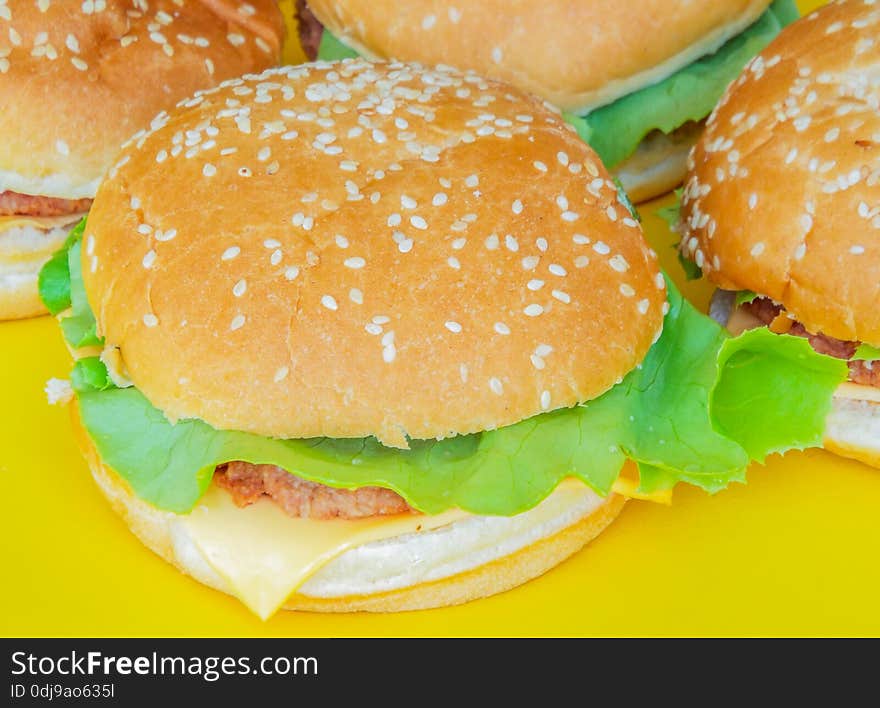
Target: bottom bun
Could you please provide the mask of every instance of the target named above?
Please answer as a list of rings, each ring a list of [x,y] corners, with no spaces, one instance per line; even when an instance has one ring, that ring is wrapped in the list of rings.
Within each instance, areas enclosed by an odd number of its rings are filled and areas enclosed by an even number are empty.
[[[6,229],[0,232],[0,320],[20,319],[48,313],[38,293],[38,278],[40,270],[46,261],[60,248],[67,236],[72,225],[59,226],[47,229],[29,224]]]
[[[824,443],[825,449],[842,456],[854,459],[875,467],[880,467],[880,401],[867,399],[872,394],[880,394],[880,390],[873,387],[850,385],[846,397],[836,394],[833,401],[832,411],[827,418]],[[852,398],[850,393],[856,389],[874,389],[865,392],[865,398]]]
[[[658,130],[651,133],[642,141],[634,154],[611,170],[621,182],[630,199],[637,204],[667,193],[681,184],[687,171],[687,158],[690,150],[697,141],[703,129],[703,123],[690,122],[669,134],[664,133]]]
[[[400,535],[349,548],[319,567],[306,581],[283,602],[283,609],[328,612],[374,611],[383,612],[426,609],[458,604],[505,591],[537,577],[575,553],[607,527],[623,507],[626,498],[613,493],[604,499],[584,488],[575,494],[553,494],[534,509],[512,517],[493,517],[466,515],[438,528]],[[79,423],[73,405],[75,433],[99,488],[136,536],[149,548],[183,572],[208,586],[235,595],[228,582],[216,571],[189,533],[186,517],[157,509],[135,496],[125,482],[101,461],[99,454]],[[299,538],[290,538],[289,543],[296,544]]]

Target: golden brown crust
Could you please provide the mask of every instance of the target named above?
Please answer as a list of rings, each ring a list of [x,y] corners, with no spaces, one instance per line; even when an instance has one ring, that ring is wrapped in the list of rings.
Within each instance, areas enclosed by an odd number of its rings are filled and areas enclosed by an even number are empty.
[[[827,6],[789,27],[747,67],[722,100],[692,156],[691,171],[683,197],[683,249],[721,288],[753,290],[780,303],[808,329],[839,339],[880,344],[880,161],[880,84],[871,80],[880,70],[880,6],[853,0]]]
[[[575,523],[516,552],[468,571],[444,579],[394,591],[365,596],[356,596],[325,599],[293,593],[282,609],[328,612],[344,612],[361,611],[386,612],[425,609],[462,603],[508,590],[542,574],[575,553],[605,529],[619,514],[626,500],[621,495],[611,494],[599,507]],[[119,515],[144,545],[181,571],[210,586],[222,590],[212,573],[199,565],[195,557],[180,552],[182,539],[173,537],[172,514],[156,510],[136,497],[125,482],[102,462],[96,450],[79,422],[76,407],[71,405],[71,414],[74,433],[99,488]]]
[[[486,430],[599,396],[640,362],[660,329],[665,294],[655,258],[595,155],[564,122],[533,98],[475,76],[361,61],[282,68],[207,93],[173,111],[166,124],[123,152],[120,168],[103,183],[90,215],[83,253],[86,288],[103,336],[120,350],[131,379],[151,402],[172,418],[197,417],[216,427],[287,438],[376,436],[388,444]],[[192,148],[174,143],[200,125]]]
[[[278,63],[283,35],[283,20],[274,0],[251,0],[250,4],[222,0],[188,0],[183,4],[170,0],[113,0],[45,3],[45,12],[32,0],[8,0],[0,10],[0,120],[0,189],[73,199],[93,196],[97,183],[125,139],[148,124],[157,113],[197,90],[248,71],[258,71]]]
[[[757,19],[769,5],[771,0],[732,0],[700,3],[681,0],[543,0],[483,0],[469,3],[439,2],[432,0],[308,0],[313,13],[337,36],[368,57],[451,65],[512,83],[571,111],[584,112],[663,79],[706,54],[710,54]]]

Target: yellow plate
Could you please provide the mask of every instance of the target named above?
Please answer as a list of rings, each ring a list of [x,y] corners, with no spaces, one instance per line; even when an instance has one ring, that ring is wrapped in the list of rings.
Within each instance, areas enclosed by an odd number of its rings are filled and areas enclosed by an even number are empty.
[[[791,454],[750,471],[749,482],[712,497],[692,489],[680,488],[671,507],[631,501],[616,522],[581,553],[541,578],[508,593],[455,608],[394,615],[325,615],[283,612],[264,624],[231,598],[211,590],[182,575],[140,545],[100,496],[73,442],[65,409],[47,406],[41,389],[49,376],[66,377],[71,367],[56,324],[49,318],[0,325],[0,389],[4,394],[0,420],[0,609],[0,635],[169,636],[211,636],[668,635],[877,635],[880,628],[876,597],[880,583],[880,472],[821,452]],[[670,273],[680,274],[671,246],[675,240],[652,212],[660,203],[643,207],[646,229]],[[688,284],[685,293],[703,305],[708,292],[703,285]]]

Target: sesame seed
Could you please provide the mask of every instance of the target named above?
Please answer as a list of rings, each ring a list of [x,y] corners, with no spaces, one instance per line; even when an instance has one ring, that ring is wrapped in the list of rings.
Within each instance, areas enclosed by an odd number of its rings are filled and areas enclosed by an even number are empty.
[[[563,266],[554,263],[549,266],[548,269],[550,273],[556,276],[563,277],[567,275],[567,272]]]
[[[416,200],[406,195],[402,195],[400,199],[402,208],[407,209],[414,209],[418,206]],[[399,220],[399,214],[398,217]]]
[[[242,279],[237,282],[233,287],[232,292],[235,297],[240,297],[246,292],[247,288],[246,281]]]
[[[635,295],[635,290],[628,284],[625,283],[621,284],[619,289],[622,295],[626,297],[631,297]]]
[[[561,151],[557,153],[557,158],[558,162],[564,166],[567,166],[569,163],[569,157],[566,152]]]
[[[569,295],[563,291],[557,290],[552,290],[552,296],[556,299],[566,304],[568,304],[572,301]]]
[[[525,270],[534,270],[539,263],[539,257],[535,256],[528,256],[523,258],[521,262],[522,268]]]
[[[492,377],[489,381],[489,386],[493,393],[497,395],[503,395],[503,386],[501,381],[496,377]]]
[[[211,177],[215,175],[217,171],[216,167],[213,164],[207,163],[203,166],[202,172],[205,177]]]
[[[476,174],[472,174],[465,179],[465,185],[470,188],[478,187],[479,182],[479,178]]]
[[[143,316],[142,320],[145,326],[150,327],[154,327],[158,325],[158,318],[154,314],[148,313]]]
[[[245,323],[246,319],[244,315],[238,313],[232,320],[230,326],[230,330],[233,331],[240,329]]]
[[[142,263],[143,267],[147,269],[151,268],[154,263],[156,259],[157,255],[154,250],[149,250],[142,259]]]
[[[860,245],[853,245],[849,250],[850,253],[854,255],[860,255],[865,252],[865,248]]]
[[[548,390],[544,390],[541,394],[540,398],[540,402],[542,410],[547,410],[550,408],[551,400],[551,395]]]
[[[765,244],[762,242],[756,242],[750,250],[750,254],[754,257],[760,256],[765,250]]]
[[[496,322],[494,325],[494,331],[500,335],[505,335],[505,336],[510,334],[510,328],[505,324],[501,322]]]
[[[296,279],[299,274],[300,270],[297,266],[290,266],[285,269],[284,274],[285,278],[289,281]]]
[[[221,256],[221,260],[226,261],[236,258],[240,254],[241,250],[239,246],[233,246],[226,249]]]
[[[643,299],[638,302],[637,307],[639,313],[643,315],[647,313],[649,308],[649,302],[647,299]]]
[[[534,291],[540,290],[545,284],[543,280],[533,279],[528,282],[527,287],[529,290]]]
[[[572,211],[565,211],[561,214],[561,218],[565,221],[569,222],[573,222],[579,219],[579,215]],[[610,210],[614,207],[609,207]]]
[[[629,264],[623,256],[618,254],[609,259],[609,264],[615,271],[620,272],[625,272],[629,269]]]
[[[455,333],[459,333],[463,330],[460,324],[454,321],[448,321],[443,325],[451,332]]]
[[[666,288],[665,280],[661,272],[655,275],[655,285],[658,289],[662,290]]]
[[[432,206],[441,206],[447,203],[448,199],[447,194],[442,192],[438,192],[433,196],[432,201]]]
[[[514,214],[520,214],[523,210],[523,205],[520,199],[516,199],[512,204],[512,210]]]
[[[597,241],[593,246],[593,250],[601,255],[605,255],[609,254],[611,250],[609,246],[602,241]]]
[[[540,315],[544,312],[544,308],[540,305],[534,303],[527,306],[523,311],[527,316],[532,317],[536,317]]]
[[[366,262],[364,258],[360,257],[353,257],[345,260],[344,263],[345,266],[352,269],[359,269],[364,267]]]
[[[560,195],[556,197],[556,203],[558,207],[562,210],[568,210],[569,204],[568,199],[564,195]]]
[[[533,166],[538,170],[545,173],[548,171],[547,165],[543,162],[539,161],[534,161]]]
[[[411,217],[410,222],[412,225],[414,227],[421,230],[426,230],[428,227],[426,220],[420,216],[416,215]]]
[[[338,307],[336,300],[330,295],[326,294],[321,297],[321,304],[326,308],[332,311],[337,311]]]
[[[357,288],[352,288],[349,292],[349,297],[352,302],[359,305],[363,304],[363,294],[361,290]]]
[[[284,366],[277,369],[274,375],[273,380],[275,383],[279,383],[287,377],[289,373],[289,367]]]
[[[461,268],[460,262],[457,258],[453,257],[449,257],[447,260],[448,265],[453,268],[457,270]]]
[[[589,265],[590,261],[588,257],[584,255],[576,256],[574,263],[576,268],[580,269],[585,267]]]

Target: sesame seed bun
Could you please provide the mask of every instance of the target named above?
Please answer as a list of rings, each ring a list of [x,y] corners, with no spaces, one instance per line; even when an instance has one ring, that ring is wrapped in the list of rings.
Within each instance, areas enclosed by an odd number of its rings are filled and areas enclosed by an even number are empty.
[[[584,488],[583,493],[558,499],[552,495],[541,504],[552,506],[550,514],[540,509],[509,518],[468,516],[436,529],[403,535],[350,548],[320,568],[285,601],[283,609],[328,612],[372,611],[383,612],[425,609],[463,603],[511,589],[546,572],[582,548],[613,522],[625,503],[625,498],[614,493],[603,499]],[[142,543],[169,563],[200,582],[221,591],[235,594],[228,581],[220,575],[188,532],[185,517],[156,509],[137,497],[117,474],[103,463],[85,431],[80,426],[73,406],[74,430],[99,489]],[[420,561],[401,568],[400,560],[416,556]],[[294,536],[280,542],[296,544],[299,540]]]
[[[567,111],[583,113],[662,80],[706,54],[710,54],[754,22],[770,6],[770,0],[732,0],[710,3],[662,0],[573,2],[569,0],[487,0],[477,3],[454,3],[420,0],[401,3],[390,0],[309,0],[307,4],[317,18],[337,37],[366,57],[421,62],[427,64],[449,64],[508,82],[544,98]]]
[[[730,290],[750,290],[774,299],[809,330],[840,339],[880,344],[880,138],[880,41],[880,7],[874,2],[850,0],[830,4],[785,29],[746,69],[730,88],[709,120],[705,134],[690,157],[690,173],[682,199],[682,250],[720,287]]]
[[[655,259],[597,157],[557,115],[537,100],[504,85],[454,71],[358,60],[279,68],[231,82],[179,105],[124,151],[97,194],[85,235],[82,263],[87,294],[107,345],[118,347],[129,377],[151,402],[172,418],[200,418],[215,427],[286,438],[375,436],[388,445],[406,447],[406,438],[432,438],[482,431],[597,397],[640,363],[661,328],[666,290]]]
[[[283,33],[283,19],[273,0],[251,0],[250,4],[219,0],[184,3],[162,0],[147,3],[130,0],[88,0],[84,2],[35,2],[31,0],[9,0],[0,6],[0,106],[0,190],[70,199],[93,197],[100,179],[121,144],[159,112],[192,93],[247,71],[257,71],[278,63]]]

